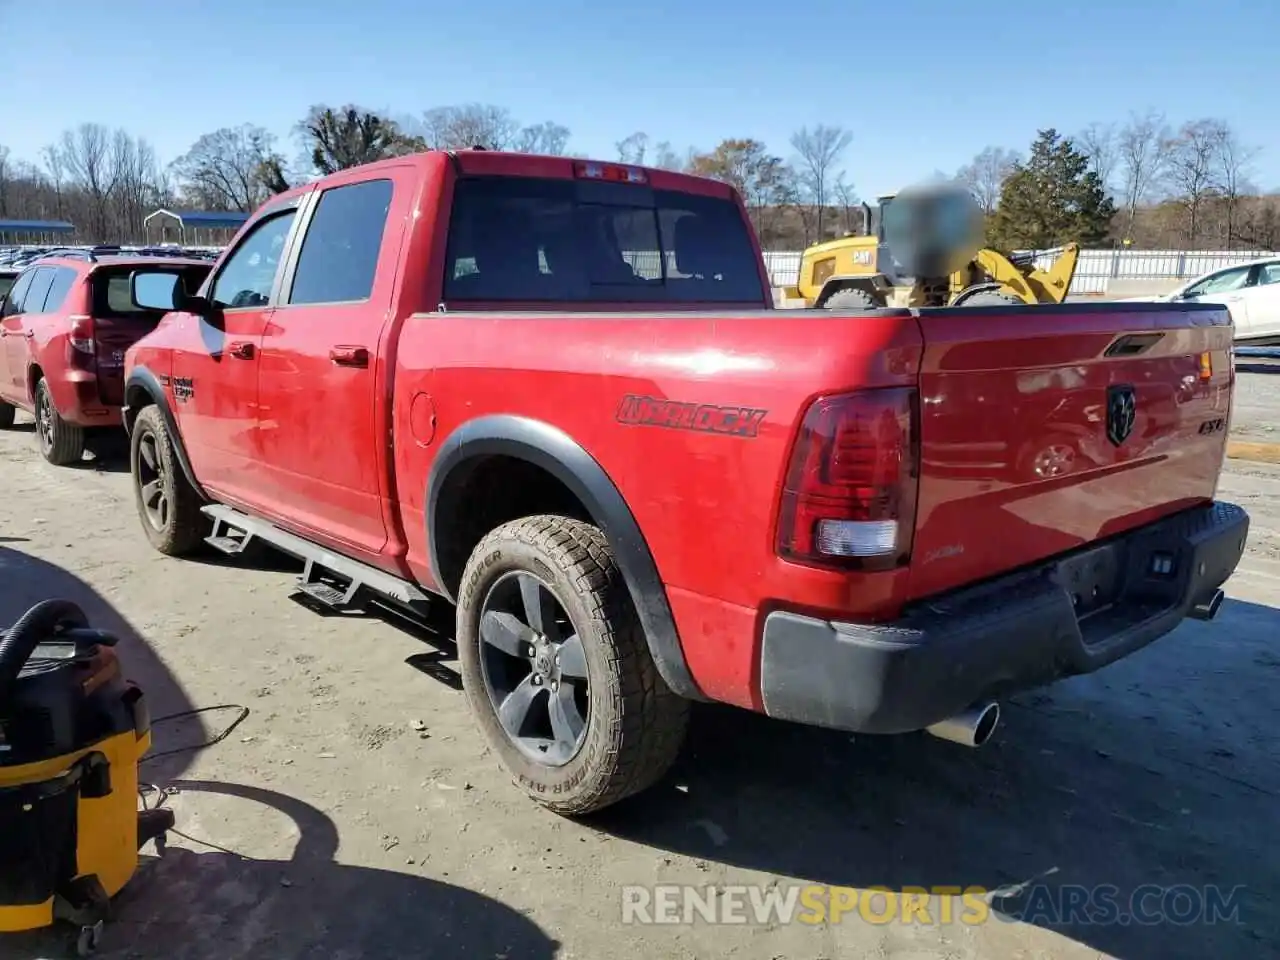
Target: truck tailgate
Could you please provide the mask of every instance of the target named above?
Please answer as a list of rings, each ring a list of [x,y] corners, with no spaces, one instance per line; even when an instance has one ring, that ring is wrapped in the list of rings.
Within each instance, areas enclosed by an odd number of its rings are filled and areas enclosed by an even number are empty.
[[[1233,331],[1226,310],[1217,306],[1123,303],[921,311],[920,323],[925,344],[920,371],[920,478],[909,592],[916,599],[984,579],[1121,532],[1213,498],[1228,434],[1233,371],[1231,353]]]

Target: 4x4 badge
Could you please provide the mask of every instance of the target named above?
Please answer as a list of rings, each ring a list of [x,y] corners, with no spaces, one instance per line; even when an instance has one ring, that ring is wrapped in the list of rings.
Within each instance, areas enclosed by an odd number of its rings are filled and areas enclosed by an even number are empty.
[[[1132,433],[1136,420],[1136,396],[1134,388],[1129,385],[1114,385],[1107,388],[1106,422],[1107,436],[1113,445],[1120,446]]]

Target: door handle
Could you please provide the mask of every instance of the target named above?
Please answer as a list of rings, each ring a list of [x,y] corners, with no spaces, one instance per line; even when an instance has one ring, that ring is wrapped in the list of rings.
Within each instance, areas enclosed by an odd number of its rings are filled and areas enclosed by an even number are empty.
[[[365,368],[369,363],[369,350],[363,346],[341,345],[336,345],[330,348],[329,355],[330,359],[335,365]]]
[[[28,339],[34,339],[34,330],[26,330],[23,335]]]
[[[232,357],[240,359],[249,359],[253,358],[255,351],[253,342],[241,341],[230,344],[229,352]]]

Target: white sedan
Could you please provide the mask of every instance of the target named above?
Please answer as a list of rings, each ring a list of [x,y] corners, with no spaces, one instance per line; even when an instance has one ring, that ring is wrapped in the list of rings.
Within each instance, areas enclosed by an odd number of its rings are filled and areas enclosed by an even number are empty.
[[[1249,345],[1265,345],[1280,344],[1280,259],[1261,259],[1216,270],[1183,284],[1166,294],[1125,299],[1141,301],[1188,301],[1222,304],[1228,306],[1235,328],[1235,338],[1238,343]]]

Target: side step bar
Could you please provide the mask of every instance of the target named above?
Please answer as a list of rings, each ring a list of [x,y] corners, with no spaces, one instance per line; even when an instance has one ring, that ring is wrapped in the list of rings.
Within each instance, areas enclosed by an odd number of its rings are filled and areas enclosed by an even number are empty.
[[[429,602],[430,597],[415,584],[364,563],[338,554],[265,521],[220,504],[204,506],[201,511],[213,520],[213,531],[205,541],[223,553],[234,555],[242,553],[255,538],[305,562],[305,568],[296,591],[324,606],[337,610],[351,607],[362,590],[372,591],[411,609],[423,609]]]

